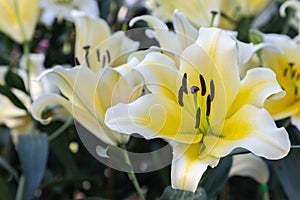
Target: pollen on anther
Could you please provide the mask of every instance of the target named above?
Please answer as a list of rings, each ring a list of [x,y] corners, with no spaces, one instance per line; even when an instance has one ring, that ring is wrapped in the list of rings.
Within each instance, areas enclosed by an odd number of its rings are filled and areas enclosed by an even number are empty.
[[[211,101],[213,101],[215,96],[215,87],[214,82],[212,79],[210,82],[210,91]]]
[[[184,90],[183,86],[181,86],[178,92],[178,101],[179,105],[183,107],[184,105],[183,98],[183,94]]]
[[[294,92],[294,93],[297,97],[298,93],[298,87],[296,85]]]
[[[77,57],[75,57],[75,65],[80,65],[80,63]]]
[[[209,95],[207,96],[206,105],[206,116],[209,116],[210,115],[211,107],[211,96]]]
[[[203,97],[206,93],[206,85],[204,77],[200,74],[199,76],[201,88],[201,94]]]
[[[184,93],[188,94],[187,83],[187,73],[184,73],[184,75],[182,79],[182,83],[183,91]]]
[[[97,59],[97,61],[100,62],[101,61],[100,52],[98,48],[96,51]]]
[[[286,77],[288,70],[288,68],[285,68],[284,71],[283,76]]]
[[[111,62],[111,58],[110,53],[107,49],[106,51],[108,62],[109,64]]]
[[[107,57],[103,56],[102,63],[102,68],[105,66],[106,62],[106,58]]]
[[[200,107],[198,107],[196,113],[196,117],[195,128],[198,129],[200,125],[201,110]]]

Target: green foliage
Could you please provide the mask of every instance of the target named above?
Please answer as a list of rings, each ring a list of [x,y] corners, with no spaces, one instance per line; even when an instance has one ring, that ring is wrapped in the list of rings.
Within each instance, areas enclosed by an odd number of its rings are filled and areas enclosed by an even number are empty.
[[[160,200],[188,200],[186,199],[193,200],[207,200],[207,198],[206,193],[204,189],[200,187],[199,186],[197,190],[195,193],[181,190],[174,189],[170,186],[168,186],[164,191],[162,196]]]
[[[48,140],[46,134],[31,134],[29,135],[20,135],[18,139],[18,146],[17,150],[21,166],[22,173],[22,177],[24,177],[24,187],[22,195],[22,200],[28,200],[32,199],[36,190],[39,186],[44,175],[45,170],[48,156]]]

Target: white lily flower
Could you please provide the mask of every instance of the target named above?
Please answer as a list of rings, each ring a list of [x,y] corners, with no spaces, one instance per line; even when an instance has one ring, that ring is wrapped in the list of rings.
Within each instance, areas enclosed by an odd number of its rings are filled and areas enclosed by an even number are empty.
[[[59,66],[57,66],[42,73],[39,79],[46,77],[57,85],[65,97],[55,94],[43,95],[34,101],[31,108],[33,117],[43,123],[48,123],[52,118],[42,119],[42,111],[50,104],[57,104],[63,106],[77,121],[98,138],[109,145],[116,145],[128,143],[129,136],[110,130],[104,123],[104,119],[105,111],[110,107],[120,102],[128,103],[133,101],[141,95],[143,86],[143,79],[139,72],[132,69],[138,62],[135,58],[127,63],[116,68],[106,67],[100,70],[99,73],[95,73],[89,68],[85,66],[79,66],[69,69],[65,69]]]
[[[18,43],[22,43],[30,41],[33,35],[35,28],[39,15],[39,0],[34,0],[30,1],[30,3],[26,0],[0,0],[0,5],[1,9],[0,16],[0,31],[6,34]]]
[[[76,32],[75,51],[75,56],[78,60],[81,65],[89,66],[96,74],[104,67],[109,66],[117,66],[121,65],[125,63],[127,58],[127,54],[138,49],[139,43],[132,40],[127,37],[124,32],[120,31],[111,34],[111,31],[108,25],[103,19],[91,17],[81,12],[73,12],[73,16],[75,21]],[[86,56],[86,50],[84,50],[84,47],[88,48],[88,56]]]
[[[244,78],[240,78],[239,72],[240,58],[237,42],[228,32],[214,28],[200,28],[198,37],[195,43],[187,47],[181,55],[179,70],[171,58],[163,54],[155,52],[147,55],[144,62],[134,68],[144,75],[146,85],[151,92],[128,104],[120,103],[108,109],[105,118],[106,125],[113,130],[127,134],[138,133],[149,139],[157,137],[167,139],[173,147],[173,158],[171,174],[172,186],[177,189],[195,191],[202,176],[208,166],[215,167],[221,158],[226,156],[233,150],[238,147],[247,149],[256,155],[271,159],[279,159],[287,155],[290,145],[288,134],[284,128],[278,128],[269,113],[263,108],[265,100],[274,95],[282,95],[283,91],[276,80],[275,74],[270,69],[258,68],[249,70]],[[250,53],[252,48],[247,48]]]
[[[45,69],[43,65],[45,58],[44,54],[30,54],[29,59],[29,70],[30,78],[26,72],[25,57],[21,57],[20,68],[17,72],[19,76],[23,79],[26,88],[28,89],[28,83],[30,83],[30,97],[22,91],[15,89],[12,90],[14,94],[18,97],[27,109],[29,110],[31,103],[31,98],[34,99],[43,94],[50,92],[55,92],[56,90],[46,79],[40,83],[35,82],[37,75]],[[28,112],[17,107],[4,95],[0,95],[1,100],[0,103],[1,114],[0,115],[0,122],[11,128],[13,139],[16,143],[18,134],[30,133],[32,126],[32,120]],[[9,69],[9,66],[2,66],[0,69],[0,84],[4,84],[5,76]]]

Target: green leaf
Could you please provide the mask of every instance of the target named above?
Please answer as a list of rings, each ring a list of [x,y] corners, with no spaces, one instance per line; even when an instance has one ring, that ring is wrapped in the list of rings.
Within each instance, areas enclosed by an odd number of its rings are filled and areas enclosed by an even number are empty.
[[[270,165],[275,172],[280,181],[282,186],[285,191],[287,196],[288,196],[288,199],[298,199],[300,196],[300,172],[299,174],[300,165],[299,158],[300,154],[300,150],[298,149],[291,149],[288,155],[284,158],[278,161],[269,161]]]
[[[160,200],[206,200],[207,198],[206,193],[204,189],[199,187],[195,193],[181,190],[174,189],[170,186],[168,186],[164,191],[162,195]]]
[[[6,96],[8,98],[9,98],[12,103],[17,107],[21,109],[27,110],[27,109],[17,96],[14,94],[8,86],[4,86],[0,85],[0,94],[2,94]]]
[[[23,79],[17,74],[11,71],[8,71],[5,76],[5,81],[7,85],[13,88],[19,89],[20,90],[26,93],[27,93],[27,92]]]
[[[43,177],[46,166],[48,155],[48,139],[46,134],[32,134],[30,135],[20,135],[18,139],[18,146],[17,151],[21,165],[22,175],[25,179],[24,186],[23,200],[28,200],[32,199],[36,190],[39,186]]]
[[[104,198],[96,197],[88,197],[80,199],[81,200],[106,200]]]
[[[205,173],[199,185],[204,188],[207,194],[208,198],[209,199],[210,199],[217,195],[221,190],[225,184],[228,178],[229,171],[231,167],[232,163],[232,158],[231,156],[227,156],[227,157],[221,159],[217,167],[213,168],[208,168],[208,169]]]
[[[5,170],[12,174],[15,179],[18,180],[18,176],[17,171],[4,159],[1,155],[0,158],[0,167],[4,168]]]
[[[4,179],[0,176],[0,200],[11,200],[13,199],[8,187],[8,185]]]
[[[110,12],[110,7],[112,0],[102,0],[99,2],[100,12],[100,17],[103,19],[107,20],[108,16]]]

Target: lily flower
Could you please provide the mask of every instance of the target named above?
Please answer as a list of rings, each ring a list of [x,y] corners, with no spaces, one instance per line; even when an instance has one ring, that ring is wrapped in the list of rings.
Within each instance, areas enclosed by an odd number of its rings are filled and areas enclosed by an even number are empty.
[[[211,11],[215,11],[218,12],[220,11],[220,7],[221,1],[219,0],[190,0],[186,1],[176,0],[169,1],[165,0],[148,0],[148,3],[150,7],[153,11],[152,12],[153,15],[158,17],[164,20],[172,20],[173,11],[178,10],[184,14],[187,18],[194,26],[198,28],[203,26],[208,28],[211,24],[212,15]],[[213,23],[218,24],[219,19],[218,15]]]
[[[168,140],[173,148],[173,157],[171,173],[172,188],[191,191],[195,191],[202,176],[208,166],[215,167],[221,158],[226,156],[237,147],[245,148],[256,155],[269,159],[279,159],[287,155],[290,148],[290,142],[285,128],[277,128],[271,116],[263,107],[265,100],[270,97],[278,97],[285,93],[278,84],[275,75],[271,70],[264,68],[250,69],[241,81],[239,74],[239,54],[237,48],[237,41],[228,32],[215,28],[200,28],[198,37],[196,42],[185,49],[181,55],[179,71],[170,57],[156,52],[148,54],[143,62],[135,68],[144,76],[146,85],[152,93],[143,96],[128,104],[120,103],[108,109],[105,116],[105,123],[112,130],[127,134],[138,133],[148,139],[160,137]]]
[[[0,31],[6,34],[16,42],[21,44],[25,42],[30,41],[33,35],[35,28],[39,15],[39,0],[34,0],[29,3],[25,0],[0,0],[1,13],[0,14]]]
[[[121,102],[127,103],[132,101],[141,95],[143,84],[142,76],[135,70],[130,70],[139,62],[135,59],[134,59],[123,65],[115,68],[107,67],[102,69],[99,73],[95,73],[89,68],[85,66],[77,66],[70,69],[66,69],[60,66],[57,66],[52,69],[47,70],[40,75],[39,80],[47,77],[51,82],[55,83],[65,97],[55,94],[50,94],[41,96],[33,102],[31,109],[33,117],[37,120],[45,124],[50,122],[51,118],[43,119],[42,114],[43,110],[49,105],[54,104],[60,105],[63,107],[82,125],[102,141],[109,145],[117,145],[127,143],[129,137],[110,130],[104,123],[104,119],[105,111],[111,106]]]
[[[26,72],[25,56],[22,57],[20,63],[20,68],[17,72],[18,74],[23,80],[27,89],[28,89],[28,84],[30,81],[30,97],[22,91],[15,89],[12,90],[15,95],[19,98],[25,107],[29,110],[31,103],[31,99],[35,99],[39,96],[46,93],[54,92],[57,90],[46,79],[39,83],[35,82],[34,81],[41,72],[45,70],[43,65],[45,58],[44,54],[30,54],[29,59],[29,71],[30,76],[29,78]],[[4,124],[11,129],[12,136],[15,143],[19,134],[31,133],[32,124],[33,122],[31,117],[27,111],[17,107],[4,95],[0,95],[1,100],[0,103],[1,112],[0,117],[0,123]],[[5,74],[8,72],[9,68],[8,66],[0,66],[0,83],[2,86],[5,82]]]
[[[75,50],[75,56],[81,65],[89,66],[95,73],[98,73],[103,67],[108,66],[118,66],[124,64],[127,60],[127,54],[133,51],[138,49],[139,43],[130,39],[126,36],[124,32],[120,31],[111,34],[111,30],[106,22],[100,18],[91,17],[81,12],[73,12],[73,16],[74,18],[76,31]]]
[[[267,164],[260,158],[250,153],[245,154],[235,155],[233,157],[233,161],[231,169],[230,168],[229,176],[244,176],[249,177],[253,179],[262,185],[266,185],[269,179],[270,175],[270,173]]]
[[[164,21],[154,16],[148,15],[139,16],[134,18],[130,21],[129,26],[133,26],[136,22],[142,20],[148,23],[153,30],[147,29],[146,33],[150,37],[155,37],[159,43],[160,50],[165,50],[170,53],[180,55],[185,48],[196,41],[198,35],[197,29],[193,27],[182,13],[176,10],[175,10],[173,14],[172,20],[174,27],[174,31],[170,30]],[[174,41],[171,43],[168,41]]]
[[[41,0],[40,5],[40,7],[43,11],[41,16],[41,20],[44,24],[49,26],[53,24],[54,20],[57,18],[58,20],[65,19],[71,21],[73,21],[72,12],[74,10],[81,11],[92,17],[98,17],[99,15],[99,10],[98,5],[96,0]]]
[[[291,117],[291,123],[297,127],[300,131],[300,103],[299,98],[300,76],[300,60],[297,55],[300,53],[300,47],[297,38],[292,39],[286,35],[274,34],[264,34],[263,37],[265,43],[269,43],[281,49],[282,53],[275,52],[270,49],[262,49],[262,64],[264,67],[272,69],[276,74],[277,79],[282,88],[286,91],[286,95],[282,99],[274,100],[267,100],[265,106],[272,115],[275,120],[278,120],[286,118]]]

